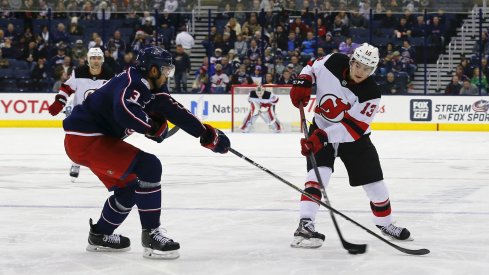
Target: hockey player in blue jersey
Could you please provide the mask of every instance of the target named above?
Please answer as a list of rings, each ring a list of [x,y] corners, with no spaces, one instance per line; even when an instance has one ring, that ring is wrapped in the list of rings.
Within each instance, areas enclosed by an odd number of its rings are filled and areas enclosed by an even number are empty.
[[[104,184],[108,190],[114,192],[107,200],[97,223],[93,224],[91,218],[87,251],[126,251],[130,249],[130,239],[112,232],[125,220],[134,205],[137,206],[142,227],[142,244],[144,248],[143,256],[149,258],[173,259],[179,257],[179,244],[163,234],[160,228],[161,200],[161,185],[162,165],[157,157],[123,141],[123,139],[134,132],[140,133],[153,140],[160,142],[164,139],[168,129],[167,119],[194,137],[199,137],[201,145],[217,153],[226,153],[231,144],[226,135],[221,131],[201,122],[167,93],[165,82],[174,72],[173,60],[170,53],[158,47],[150,47],[140,51],[136,59],[136,65],[116,76],[88,97],[83,104],[76,106],[69,117],[64,120],[63,125],[65,132],[65,150],[70,159],[89,168]]]

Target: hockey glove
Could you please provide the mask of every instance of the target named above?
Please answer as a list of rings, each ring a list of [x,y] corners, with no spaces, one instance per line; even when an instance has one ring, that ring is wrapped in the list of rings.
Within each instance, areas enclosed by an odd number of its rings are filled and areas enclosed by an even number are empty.
[[[211,150],[216,153],[220,153],[222,154],[227,153],[231,145],[229,139],[221,130],[213,128],[211,125],[205,124],[204,125],[206,129],[200,138],[200,142],[202,146]]]
[[[60,113],[61,110],[63,109],[67,102],[67,98],[64,95],[58,94],[55,97],[55,101],[50,105],[48,109],[49,113],[53,116],[55,116]]]
[[[295,107],[299,108],[299,104],[302,102],[303,103],[303,107],[307,106],[308,103],[310,99],[312,87],[312,77],[308,75],[304,74],[300,74],[297,78],[293,80],[293,86],[290,92],[291,101]]]
[[[304,156],[308,156],[311,152],[315,154],[327,145],[328,140],[327,135],[327,133],[321,129],[316,129],[311,135],[308,139],[302,138],[300,142],[301,144],[301,154]]]
[[[166,137],[168,132],[168,126],[166,118],[165,118],[161,116],[157,116],[154,114],[149,114],[149,115],[151,119],[151,128],[145,135],[146,137],[155,141],[160,144]]]

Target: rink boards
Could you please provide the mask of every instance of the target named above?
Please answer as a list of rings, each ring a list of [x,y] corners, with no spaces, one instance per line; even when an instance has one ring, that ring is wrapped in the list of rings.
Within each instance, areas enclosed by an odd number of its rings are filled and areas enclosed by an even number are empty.
[[[489,96],[383,96],[372,129],[377,130],[411,130],[434,131],[489,131]],[[54,98],[54,94],[18,93],[0,94],[0,127],[61,127],[64,114],[53,117],[48,113],[48,107]],[[249,107],[246,100],[241,100],[233,104],[231,95],[197,94],[175,94],[174,97],[198,117],[215,126],[224,129],[231,129],[232,113],[246,112]],[[293,124],[298,122],[298,112],[295,108],[291,107],[289,95],[278,95],[280,99],[277,109],[277,115],[281,121]],[[311,103],[306,108],[306,115],[311,119],[313,115]]]

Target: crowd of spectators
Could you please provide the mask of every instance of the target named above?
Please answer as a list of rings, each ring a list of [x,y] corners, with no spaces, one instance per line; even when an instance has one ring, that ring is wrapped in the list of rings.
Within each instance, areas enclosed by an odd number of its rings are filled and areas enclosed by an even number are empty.
[[[243,1],[225,0],[220,2],[220,10],[214,18],[210,33],[203,42],[207,54],[197,72],[190,72],[191,54],[194,40],[185,27],[190,15],[178,12],[188,10],[194,3],[188,0],[169,0],[93,1],[61,0],[52,2],[28,0],[21,2],[20,8],[5,6],[11,2],[3,0],[2,17],[7,19],[0,22],[0,67],[22,68],[21,74],[16,74],[18,83],[30,84],[33,89],[44,89],[45,85],[63,81],[73,67],[85,63],[86,51],[92,47],[101,47],[105,53],[105,63],[118,73],[131,65],[135,55],[140,49],[148,45],[158,45],[171,50],[175,54],[177,66],[175,81],[175,92],[228,93],[230,85],[260,83],[289,84],[309,61],[337,51],[349,55],[359,44],[370,40],[368,35],[373,33],[373,44],[381,48],[381,60],[376,75],[378,81],[388,87],[383,92],[387,94],[397,94],[406,93],[417,69],[415,46],[421,46],[422,38],[427,37],[429,45],[442,48],[448,26],[446,17],[441,10],[426,17],[420,13],[431,1],[415,0],[377,0],[373,1],[315,0],[261,0]],[[189,73],[195,73],[195,79],[189,90],[186,86]],[[31,6],[43,7],[39,13],[25,11]],[[52,17],[51,29],[45,24],[48,16]],[[14,19],[21,20],[22,24],[2,24],[1,22],[19,22]],[[374,8],[374,17],[370,18],[370,7]],[[110,22],[109,26],[102,27],[101,22]],[[152,13],[152,9],[157,9],[159,14]],[[12,12],[17,8],[24,11]],[[319,17],[314,16],[317,9]],[[257,12],[263,9],[266,13]]]

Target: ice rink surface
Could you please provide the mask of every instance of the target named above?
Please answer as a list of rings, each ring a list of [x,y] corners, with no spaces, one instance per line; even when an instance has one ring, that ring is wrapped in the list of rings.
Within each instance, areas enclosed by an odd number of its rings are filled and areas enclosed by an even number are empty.
[[[337,217],[345,238],[351,242],[368,244],[367,254],[351,256],[342,248],[328,213],[323,209],[317,218],[317,230],[327,235],[323,248],[312,250],[291,249],[289,245],[298,223],[298,205],[299,193],[241,159],[231,154],[217,155],[200,146],[197,140],[181,131],[161,144],[154,143],[141,136],[133,135],[128,141],[158,156],[163,164],[163,202],[162,223],[169,236],[181,243],[180,259],[168,261],[142,259],[139,219],[135,208],[117,232],[132,239],[132,251],[120,253],[86,253],[89,217],[98,219],[101,208],[109,193],[89,170],[82,168],[79,181],[71,183],[68,174],[70,163],[64,152],[63,142],[64,134],[61,129],[0,129],[0,274],[204,274],[208,275],[233,274],[390,274],[488,274],[489,264],[489,134],[456,132],[402,132],[376,131],[371,135],[380,155],[386,181],[389,187],[394,216],[398,225],[408,227],[416,241],[397,243],[408,248],[428,248],[432,252],[425,256],[408,256],[390,247],[341,217]],[[302,188],[305,175],[305,159],[300,155],[298,142],[301,133],[263,134],[229,134],[233,148]],[[372,222],[369,202],[362,189],[349,187],[345,169],[339,159],[327,192],[334,207],[378,233]]]

